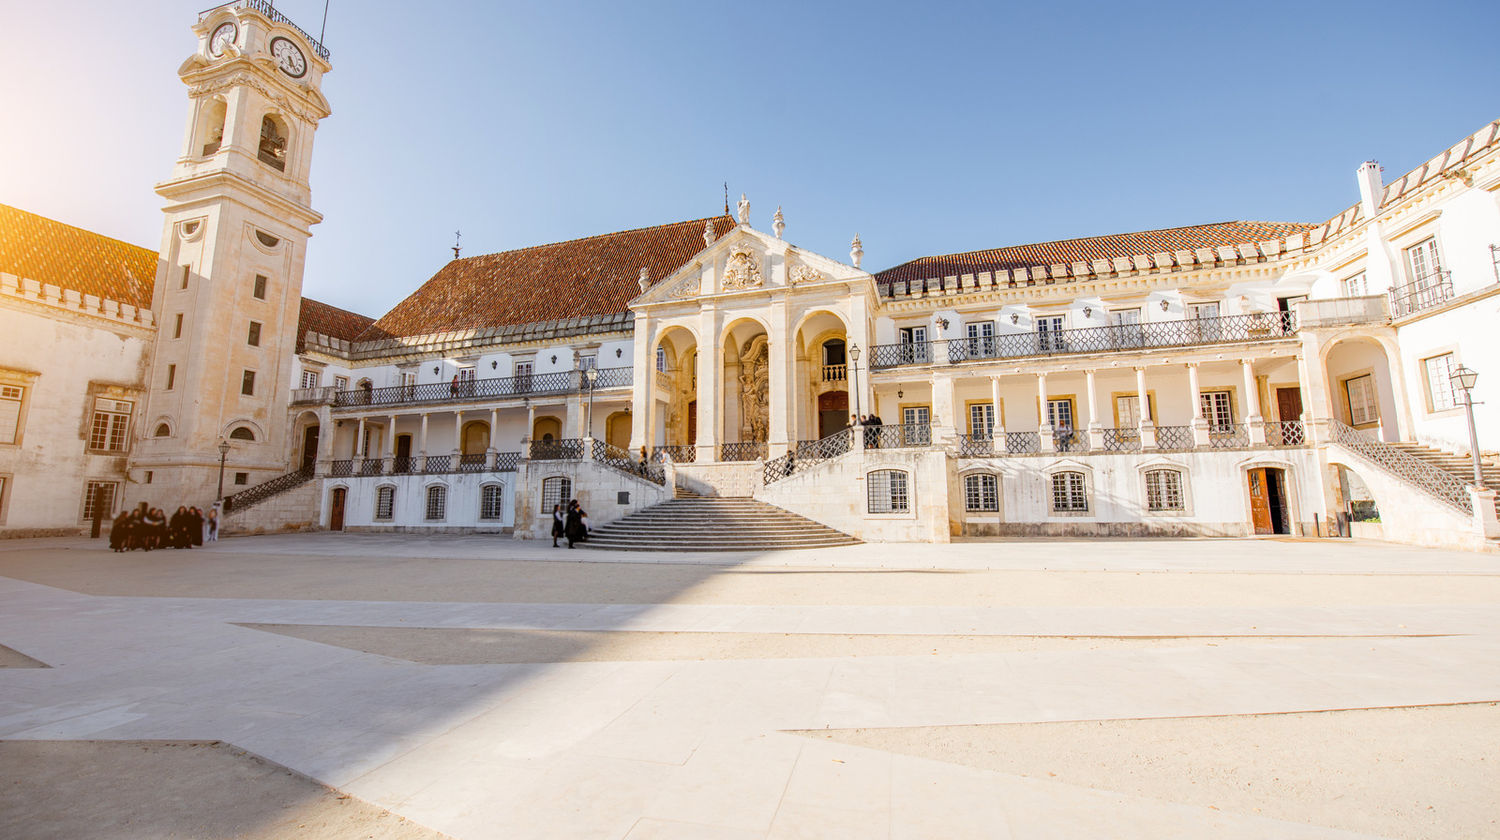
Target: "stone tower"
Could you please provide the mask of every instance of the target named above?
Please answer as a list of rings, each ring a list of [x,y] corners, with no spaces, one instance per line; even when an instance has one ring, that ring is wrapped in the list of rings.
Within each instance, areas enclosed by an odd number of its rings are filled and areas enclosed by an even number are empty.
[[[319,88],[330,67],[328,50],[264,2],[240,0],[203,12],[194,28],[199,47],[177,71],[188,89],[189,107],[183,147],[170,176],[155,188],[166,203],[163,235],[152,300],[158,333],[147,377],[147,400],[131,460],[127,505],[142,499],[162,505],[213,503],[220,470],[220,442],[228,441],[223,492],[227,495],[288,470],[287,415],[307,241],[321,215],[312,209],[309,176],[315,130],[330,109]]]

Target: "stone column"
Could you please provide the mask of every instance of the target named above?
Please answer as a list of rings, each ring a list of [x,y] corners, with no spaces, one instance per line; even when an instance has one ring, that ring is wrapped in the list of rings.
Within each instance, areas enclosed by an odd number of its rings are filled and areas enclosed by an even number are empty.
[[[1242,358],[1241,363],[1247,428],[1251,445],[1262,446],[1267,442],[1266,433],[1261,412],[1259,394],[1252,361]]]
[[[1091,368],[1085,371],[1086,378],[1087,402],[1089,414],[1089,423],[1087,429],[1090,450],[1102,450],[1104,446],[1104,434],[1102,424],[1099,420],[1096,391],[1096,371]]]
[[[1149,396],[1146,384],[1145,366],[1135,368],[1138,403],[1138,429],[1142,449],[1153,449],[1158,447],[1155,435],[1154,417],[1151,411]]]
[[[1043,372],[1037,374],[1038,402],[1037,406],[1039,435],[1039,451],[1044,453],[1055,451],[1052,426],[1047,413],[1047,389],[1046,382],[1047,374]]]
[[[1189,376],[1192,424],[1192,430],[1195,447],[1207,447],[1209,443],[1209,429],[1208,420],[1202,416],[1198,362],[1186,364]]]
[[[382,472],[388,475],[394,473],[394,468],[396,433],[396,425],[397,417],[394,413],[389,416],[389,429],[387,445],[384,449],[384,460],[382,468]]]
[[[954,435],[958,433],[958,423],[961,412],[956,392],[956,378],[949,374],[933,374],[932,385],[933,400],[931,421],[932,425],[932,440],[934,444],[944,446],[954,441]]]
[[[359,474],[362,468],[362,464],[365,456],[365,437],[366,421],[364,417],[359,417],[354,444],[353,460],[355,461],[354,468],[354,474]]]
[[[454,444],[450,452],[451,459],[449,468],[456,471],[459,468],[463,445],[462,436],[462,410],[455,408],[454,413],[454,427],[455,437]]]
[[[417,458],[416,471],[423,472],[426,468],[427,444],[429,415],[426,411],[420,415],[421,421],[420,426],[419,449],[419,454]]]
[[[486,471],[495,471],[498,451],[497,446],[498,408],[491,408],[490,415],[485,465]]]
[[[534,434],[536,409],[535,405],[528,400],[526,403],[527,411],[527,424],[523,436],[523,443],[530,443],[532,439],[530,435]],[[529,457],[529,452],[523,452],[523,455]]]
[[[795,338],[792,334],[785,299],[772,303],[768,336],[768,457],[773,458],[786,454],[790,437],[789,432],[795,424],[791,422],[790,413],[794,408],[794,399],[800,397],[800,393],[795,391],[792,364],[794,356],[792,345]]]
[[[700,343],[698,351],[697,439],[694,443],[698,447],[697,462],[717,462],[718,456],[720,407],[722,400],[722,345],[719,334],[719,319],[717,310],[707,307],[701,314]]]
[[[1003,421],[1000,381],[1000,376],[991,376],[993,424],[992,439],[1000,444],[996,448],[997,452],[1004,452],[1005,433]]]
[[[634,332],[633,336],[632,419],[630,449],[631,453],[638,452],[641,446],[654,447],[654,438],[651,427],[651,411],[655,403],[656,356],[654,350],[654,336],[651,323],[645,315],[637,314],[634,320]]]

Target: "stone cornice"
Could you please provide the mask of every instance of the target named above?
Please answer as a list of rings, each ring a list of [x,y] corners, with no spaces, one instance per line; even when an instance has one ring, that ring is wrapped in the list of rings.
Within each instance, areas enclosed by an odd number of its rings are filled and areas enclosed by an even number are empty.
[[[110,299],[28,279],[0,272],[0,300],[9,305],[34,309],[54,317],[65,314],[108,322],[113,327],[125,328],[141,337],[149,338],[155,334],[154,316],[150,308],[139,308]]]

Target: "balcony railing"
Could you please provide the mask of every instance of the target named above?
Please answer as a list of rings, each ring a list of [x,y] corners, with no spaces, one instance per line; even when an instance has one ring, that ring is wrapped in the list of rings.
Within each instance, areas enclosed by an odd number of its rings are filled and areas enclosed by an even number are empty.
[[[530,447],[530,459],[535,460],[545,461],[556,460],[582,460],[584,453],[583,439],[561,439],[555,440],[532,441]]]
[[[291,404],[329,404],[333,402],[339,392],[337,388],[332,386],[292,389]]]
[[[750,461],[765,458],[768,453],[768,446],[766,442],[740,442],[720,444],[720,460],[726,462],[736,461],[734,462]]]
[[[1109,452],[1135,451],[1141,449],[1141,438],[1139,428],[1109,428],[1103,429],[1103,450]]]
[[[1243,423],[1210,424],[1209,431],[1209,448],[1218,449],[1242,448],[1250,446],[1250,439],[1247,425]]]
[[[675,463],[692,463],[696,461],[697,450],[696,446],[690,445],[672,446],[657,447],[651,450],[650,456],[653,463],[663,463],[669,459]]]
[[[958,453],[960,457],[989,457],[995,454],[994,438],[990,435],[971,435],[966,434],[958,436]]]
[[[1006,451],[1010,454],[1028,454],[1040,452],[1040,432],[1006,432]]]
[[[812,441],[799,441],[795,447],[785,455],[765,462],[763,469],[763,484],[770,484],[788,477],[819,463],[836,458],[851,451],[853,446],[853,429],[846,428],[820,439]]]
[[[822,367],[822,381],[827,382],[839,382],[846,381],[847,377],[847,364],[827,364]]]
[[[1391,303],[1392,317],[1398,318],[1438,306],[1454,297],[1450,271],[1439,270],[1416,280],[1412,283],[1392,288],[1389,293]]]
[[[1241,315],[1002,335],[931,342],[875,345],[871,353],[871,367],[876,370],[908,365],[931,364],[935,358],[945,358],[951,363],[988,360],[1233,343],[1282,339],[1295,335],[1297,326],[1295,313],[1271,312]]]
[[[1301,446],[1307,443],[1305,428],[1301,421],[1287,421],[1275,420],[1266,422],[1264,426],[1266,437],[1267,445],[1275,447],[1282,447]]]
[[[589,390],[583,371],[574,370],[541,374],[529,374],[518,376],[338,391],[332,403],[341,408],[460,402],[488,399],[582,392]],[[632,384],[633,370],[629,367],[599,369],[599,378],[593,385],[593,389],[628,387]]]
[[[879,448],[890,449],[926,447],[932,445],[932,427],[930,423],[894,424],[863,427],[865,448],[875,449]]]
[[[311,45],[316,53],[326,61],[330,58],[330,51],[315,39],[274,8],[274,0],[235,0],[235,2],[225,3],[205,10],[199,13],[200,22],[211,13],[221,8],[246,8],[258,12],[274,22],[286,25],[301,34]]]
[[[1187,451],[1195,448],[1195,442],[1192,427],[1188,425],[1159,425],[1155,427],[1157,449],[1164,451]]]

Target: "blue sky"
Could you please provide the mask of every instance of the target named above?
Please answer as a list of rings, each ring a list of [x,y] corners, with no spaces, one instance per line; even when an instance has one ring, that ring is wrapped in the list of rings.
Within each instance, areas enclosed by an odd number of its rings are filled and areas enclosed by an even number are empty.
[[[1492,3],[1141,4],[1099,3],[397,3],[332,0],[325,37],[335,65],[323,88],[335,111],[319,130],[313,168],[314,206],[326,216],[310,244],[304,294],[378,316],[441,267],[460,228],[465,256],[703,216],[723,210],[723,184],[750,197],[755,225],[766,230],[777,204],[787,216],[787,240],[842,260],[859,232],[872,271],[927,254],[1234,219],[1322,221],[1357,200],[1354,171],[1364,159],[1379,159],[1391,180],[1500,115],[1492,42],[1500,8]],[[187,102],[175,69],[196,46],[189,28],[201,4],[0,1],[0,201],[153,248],[160,246],[160,200],[152,191],[180,149]],[[322,23],[323,0],[281,0],[276,7],[315,34]]]

